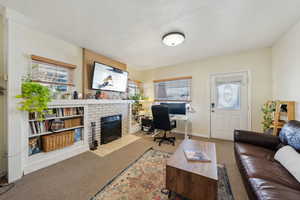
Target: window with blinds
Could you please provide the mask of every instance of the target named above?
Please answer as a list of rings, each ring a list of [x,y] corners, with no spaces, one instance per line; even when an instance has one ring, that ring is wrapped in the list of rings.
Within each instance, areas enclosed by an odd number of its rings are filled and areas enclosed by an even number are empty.
[[[130,97],[134,96],[138,94],[141,94],[141,91],[139,86],[137,82],[132,80],[128,80],[128,96]]]
[[[191,90],[192,78],[190,77],[184,77],[182,78],[170,79],[154,81],[155,99],[155,100],[160,101],[190,101],[191,99]]]

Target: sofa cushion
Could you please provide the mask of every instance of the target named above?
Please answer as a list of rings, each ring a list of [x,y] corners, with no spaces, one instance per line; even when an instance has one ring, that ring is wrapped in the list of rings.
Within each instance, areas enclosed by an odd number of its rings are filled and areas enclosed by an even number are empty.
[[[295,120],[292,120],[290,121],[284,125],[280,132],[279,137],[282,143],[287,144],[291,146],[298,151],[300,151],[300,122]]]
[[[259,158],[252,156],[246,155],[242,155],[240,156],[242,164],[246,173],[249,178],[259,178],[264,179],[278,183],[295,189],[299,189],[300,191],[300,185],[298,181],[279,163],[275,161],[271,161],[266,159]]]
[[[255,193],[259,200],[294,200],[299,199],[300,195],[300,191],[292,188],[288,186],[275,182],[259,178],[250,178],[249,180],[253,189],[254,193]]]
[[[243,143],[235,143],[235,147],[236,151],[240,154],[253,156],[255,157],[262,158],[273,161],[274,159],[274,151],[271,150],[266,148],[249,144]]]
[[[287,170],[300,182],[300,154],[294,149],[290,146],[286,145],[288,146],[283,147],[277,151],[274,157],[275,159],[276,160],[281,163],[282,166]]]

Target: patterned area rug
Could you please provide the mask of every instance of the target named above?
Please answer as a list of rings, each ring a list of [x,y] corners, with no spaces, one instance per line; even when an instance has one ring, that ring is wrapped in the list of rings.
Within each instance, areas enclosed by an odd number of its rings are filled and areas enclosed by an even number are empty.
[[[95,200],[168,200],[168,195],[161,193],[161,189],[165,188],[165,170],[166,162],[167,158],[169,158],[171,154],[152,149],[151,149],[146,152],[137,160],[126,169],[114,178],[95,195],[96,196],[90,199]],[[218,169],[219,182],[218,185],[218,200],[234,200],[231,190],[225,166],[219,164]],[[178,196],[173,195],[170,199],[177,200],[188,200],[188,199]],[[201,189],[198,190],[201,192]]]

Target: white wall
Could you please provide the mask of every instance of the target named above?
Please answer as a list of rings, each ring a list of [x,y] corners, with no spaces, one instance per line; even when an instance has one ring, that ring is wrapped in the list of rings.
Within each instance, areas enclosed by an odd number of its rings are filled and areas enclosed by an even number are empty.
[[[296,101],[296,119],[300,121],[300,105],[299,107],[300,99],[300,90],[299,92],[300,84],[300,22],[290,30],[279,40],[275,43],[272,49],[272,55],[273,77],[273,95],[274,99],[290,101]]]
[[[23,172],[24,160],[23,161],[24,156],[28,152],[24,152],[27,146],[26,131],[25,131],[28,127],[26,121],[27,116],[22,112],[17,109],[17,105],[18,101],[15,97],[16,95],[21,93],[21,80],[23,75],[27,74],[30,67],[30,55],[34,54],[37,55],[77,65],[75,81],[76,86],[80,92],[81,91],[82,83],[82,49],[72,44],[63,41],[36,30],[27,25],[22,25],[24,24],[18,20],[25,18],[19,14],[12,12],[13,13],[8,12],[6,22],[8,39],[7,51],[8,65],[7,63],[8,72],[8,132],[8,156],[9,182],[13,181],[21,177]]]
[[[6,107],[6,96],[4,95],[0,95],[0,177],[6,173],[7,167],[6,162],[7,164],[7,159],[5,158],[6,152],[6,122],[6,111],[5,113]],[[0,14],[0,85],[1,87],[6,88],[6,82],[4,79],[5,70],[4,63],[4,50],[3,52],[4,46],[4,29],[3,18]]]
[[[249,70],[251,74],[252,80],[252,129],[256,131],[261,131],[262,129],[261,125],[262,117],[260,109],[262,105],[268,100],[272,99],[272,94],[271,51],[270,47],[269,48],[261,49],[238,53],[236,54],[217,57],[213,57],[203,60],[191,63],[188,63],[175,66],[165,67],[142,71],[140,79],[144,81],[146,96],[153,98],[153,80],[184,76],[193,76],[192,89],[192,105],[196,112],[192,117],[192,133],[207,136],[209,136],[210,102],[209,76],[213,73],[233,72]]]

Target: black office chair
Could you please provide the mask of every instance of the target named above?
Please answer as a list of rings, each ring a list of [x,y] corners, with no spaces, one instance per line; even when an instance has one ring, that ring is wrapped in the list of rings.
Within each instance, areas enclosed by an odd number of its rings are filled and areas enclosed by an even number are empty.
[[[167,131],[169,131],[169,133],[172,129],[176,128],[176,121],[170,121],[169,114],[169,110],[167,106],[159,105],[153,105],[152,108],[152,112],[154,128],[157,129],[162,130],[164,131],[164,135],[161,137],[154,137],[154,141],[159,141],[159,146],[165,141],[169,142],[174,145],[175,145],[175,137],[167,137]]]

